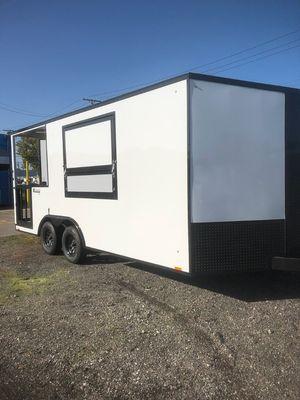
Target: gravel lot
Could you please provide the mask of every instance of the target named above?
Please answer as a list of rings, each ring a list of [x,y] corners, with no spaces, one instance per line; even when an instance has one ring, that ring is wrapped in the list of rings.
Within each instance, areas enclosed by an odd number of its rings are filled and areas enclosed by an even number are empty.
[[[31,236],[20,235],[0,239],[0,399],[26,400],[61,399],[238,399],[299,399],[299,298],[300,292],[299,275],[282,273],[206,277],[195,283],[177,276],[151,272],[144,267],[105,255],[89,256],[84,265],[75,266],[70,264],[61,256],[48,256],[41,251],[37,238]]]
[[[1,208],[0,206],[0,237],[5,236],[7,236],[19,234],[19,232],[15,230],[14,217],[13,210],[8,208]]]

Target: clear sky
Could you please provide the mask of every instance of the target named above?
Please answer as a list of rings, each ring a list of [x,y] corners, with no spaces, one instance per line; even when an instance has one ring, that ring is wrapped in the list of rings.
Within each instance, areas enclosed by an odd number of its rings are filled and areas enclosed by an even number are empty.
[[[186,71],[293,31],[298,31],[260,47],[205,67],[199,67],[194,71],[241,79],[300,87],[300,0],[128,0],[0,0],[0,129],[15,129],[40,121],[52,114],[60,114],[85,105],[82,97],[108,98],[118,94],[126,88],[136,88]],[[278,53],[260,60],[256,59]]]

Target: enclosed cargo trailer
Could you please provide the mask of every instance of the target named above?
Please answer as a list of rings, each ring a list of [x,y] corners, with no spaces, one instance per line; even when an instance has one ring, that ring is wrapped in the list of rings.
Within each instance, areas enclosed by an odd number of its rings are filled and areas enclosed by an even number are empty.
[[[79,262],[85,251],[103,251],[191,274],[205,272],[261,270],[293,264],[297,266],[300,255],[300,91],[296,89],[215,77],[199,74],[185,74],[40,123],[15,132],[12,136],[14,167],[14,192],[16,229],[41,236],[44,249],[51,255],[61,248],[70,261]],[[31,161],[26,159],[24,148],[31,149]]]

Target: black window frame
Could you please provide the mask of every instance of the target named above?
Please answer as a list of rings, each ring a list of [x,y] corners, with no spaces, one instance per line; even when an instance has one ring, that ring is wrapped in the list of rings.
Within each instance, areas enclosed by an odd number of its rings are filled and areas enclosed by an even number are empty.
[[[113,111],[112,113],[104,114],[96,117],[90,118],[66,125],[62,126],[63,152],[64,187],[65,193],[65,197],[74,198],[86,198],[109,199],[118,200],[117,179],[117,162],[116,139],[116,133],[115,114]],[[77,167],[67,168],[66,153],[66,145],[65,136],[67,131],[78,128],[99,123],[106,121],[110,121],[111,133],[111,149],[112,163],[108,165],[101,165],[82,167]],[[67,183],[67,179],[69,176],[92,175],[103,175],[106,174],[112,174],[112,192],[98,192],[76,191],[68,191]]]

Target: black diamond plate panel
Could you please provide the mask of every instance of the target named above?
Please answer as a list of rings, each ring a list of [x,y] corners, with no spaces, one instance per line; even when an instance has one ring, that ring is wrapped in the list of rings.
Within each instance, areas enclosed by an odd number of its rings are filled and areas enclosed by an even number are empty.
[[[260,270],[270,268],[270,264],[272,256],[284,256],[284,220],[270,220],[268,221],[253,221],[231,222],[209,223],[192,223],[190,238],[191,242],[192,268],[192,273],[205,272],[240,271]]]

